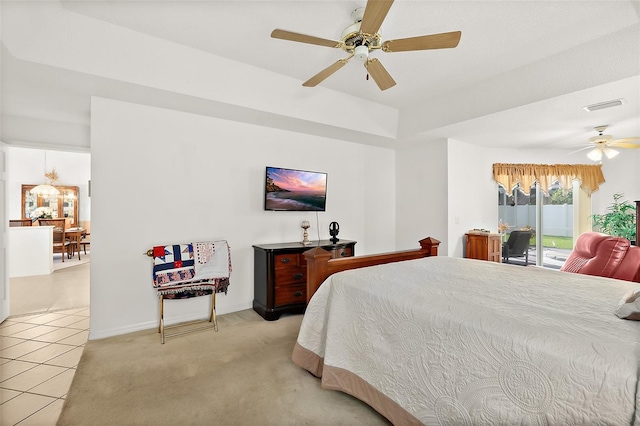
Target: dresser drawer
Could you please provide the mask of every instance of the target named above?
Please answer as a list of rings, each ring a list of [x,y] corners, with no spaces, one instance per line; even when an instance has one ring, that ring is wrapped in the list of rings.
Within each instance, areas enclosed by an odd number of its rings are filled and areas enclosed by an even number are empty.
[[[299,253],[284,253],[280,254],[276,254],[274,257],[274,268],[277,269],[289,268],[306,267],[306,261],[303,256]]]
[[[291,267],[287,268],[275,269],[275,286],[279,286],[295,284],[302,284],[306,285],[306,267]]]
[[[276,286],[275,291],[275,305],[278,306],[294,304],[306,303],[306,283],[299,285],[281,286]]]
[[[332,256],[332,258],[351,257],[353,256],[353,247],[344,247],[337,249],[331,250]]]

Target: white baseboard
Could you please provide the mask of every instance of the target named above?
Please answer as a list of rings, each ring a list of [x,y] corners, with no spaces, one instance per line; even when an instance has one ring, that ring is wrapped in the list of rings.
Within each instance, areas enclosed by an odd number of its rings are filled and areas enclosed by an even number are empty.
[[[158,325],[158,319],[156,318],[153,320],[129,325],[95,332],[90,329],[88,340],[95,340],[125,334],[152,329],[157,329]],[[203,315],[201,312],[184,315],[176,316],[166,320],[166,326],[168,326],[179,323],[206,319],[206,315]],[[222,315],[253,308],[251,303],[245,303],[232,306],[226,306],[223,308],[218,307],[216,310],[216,315]]]

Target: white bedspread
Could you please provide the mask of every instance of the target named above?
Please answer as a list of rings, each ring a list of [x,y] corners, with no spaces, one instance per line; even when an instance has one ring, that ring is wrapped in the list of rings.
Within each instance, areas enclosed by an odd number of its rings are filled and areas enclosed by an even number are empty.
[[[423,259],[389,264],[343,272],[329,277],[312,298],[304,316],[297,345],[324,360],[324,377],[331,369],[363,380],[424,424],[485,425],[640,425],[640,393],[638,386],[640,359],[640,322],[622,320],[613,315],[616,305],[623,295],[639,284],[550,270],[447,257],[431,257]],[[358,394],[348,384],[332,383],[328,387]],[[383,408],[369,401],[376,409],[389,417]]]

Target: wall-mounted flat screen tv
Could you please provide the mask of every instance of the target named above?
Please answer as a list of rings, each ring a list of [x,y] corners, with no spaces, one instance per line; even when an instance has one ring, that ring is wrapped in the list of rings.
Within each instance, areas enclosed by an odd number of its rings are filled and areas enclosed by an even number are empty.
[[[266,167],[265,192],[265,201],[264,206],[265,210],[284,211],[325,211],[326,205],[327,173],[272,167]]]

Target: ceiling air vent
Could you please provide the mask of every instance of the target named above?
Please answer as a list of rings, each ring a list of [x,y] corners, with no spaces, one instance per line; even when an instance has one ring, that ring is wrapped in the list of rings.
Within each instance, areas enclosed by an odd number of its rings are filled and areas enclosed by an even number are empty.
[[[622,105],[624,103],[624,99],[620,98],[621,99],[617,99],[609,101],[583,106],[583,109],[588,112],[594,111]]]

